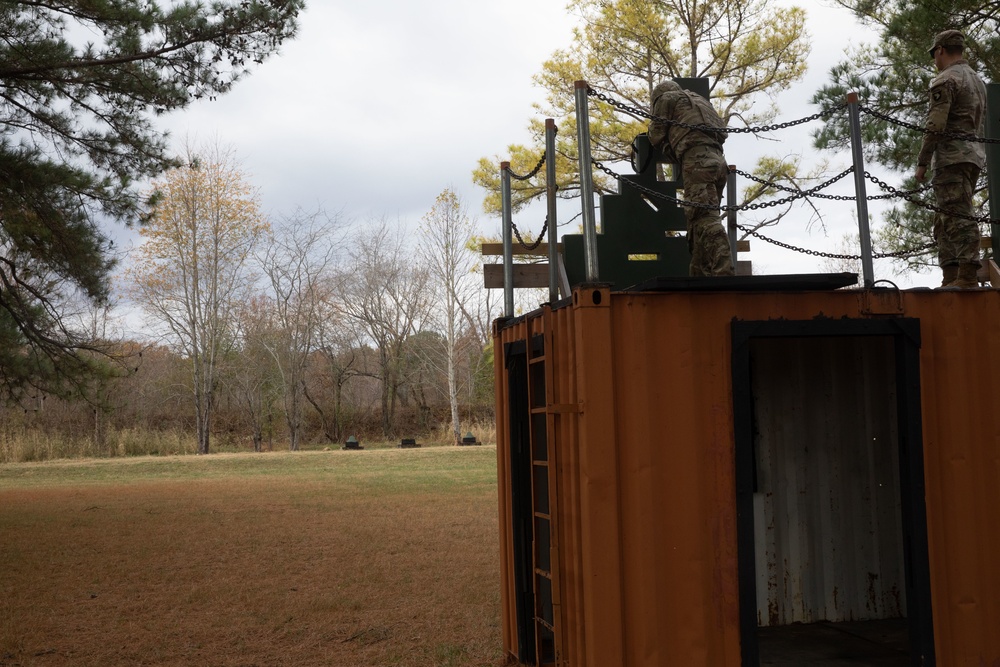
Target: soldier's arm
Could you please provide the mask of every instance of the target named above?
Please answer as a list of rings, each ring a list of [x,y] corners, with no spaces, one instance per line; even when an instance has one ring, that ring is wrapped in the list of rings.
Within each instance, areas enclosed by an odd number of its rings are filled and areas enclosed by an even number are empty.
[[[670,119],[674,118],[674,106],[672,97],[669,93],[660,96],[656,101],[652,109],[652,115],[655,117],[650,123],[648,130],[649,139],[653,146],[658,148],[664,152],[670,151],[669,140],[669,135],[670,125],[662,120],[656,118]]]
[[[650,123],[648,129],[648,136],[651,143],[654,147],[659,148],[666,142],[667,135],[669,128],[666,123],[653,119]],[[653,116],[660,116],[663,110],[662,105],[658,104],[653,109]]]
[[[931,88],[930,93],[930,104],[925,128],[927,131],[924,135],[921,149],[917,161],[918,166],[927,167],[930,163],[937,143],[943,139],[941,135],[933,133],[945,130],[950,109],[955,94],[954,83],[950,81],[945,81]]]

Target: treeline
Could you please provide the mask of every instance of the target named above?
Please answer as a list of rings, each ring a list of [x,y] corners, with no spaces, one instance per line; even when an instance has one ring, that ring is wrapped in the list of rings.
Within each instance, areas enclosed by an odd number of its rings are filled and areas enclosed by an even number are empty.
[[[197,453],[196,416],[192,395],[190,361],[162,344],[117,343],[116,376],[103,380],[86,397],[64,398],[40,392],[28,393],[18,401],[0,408],[0,462],[45,460],[56,458],[186,454]],[[340,350],[313,350],[309,355],[300,389],[307,405],[299,429],[302,448],[339,448],[349,435],[357,437],[363,444],[415,438],[421,443],[452,443],[449,405],[442,362],[446,353],[441,335],[425,331],[408,339],[399,362],[400,380],[394,390],[395,400],[388,431],[384,430],[377,351],[369,346]],[[235,348],[226,355],[219,368],[210,433],[213,451],[266,451],[288,448],[290,440],[283,384],[277,362],[255,355],[253,349]],[[492,349],[483,347],[474,335],[462,339],[459,372],[461,427],[487,443],[493,436],[493,390]]]
[[[9,387],[0,429],[0,460],[33,460],[58,457],[281,449],[341,445],[348,436],[385,442],[404,437],[456,444],[471,429],[479,440],[492,438],[493,370],[490,328],[498,298],[482,287],[474,224],[459,196],[445,189],[416,229],[387,219],[352,221],[320,210],[297,211],[273,222],[260,213],[257,198],[228,152],[215,148],[190,155],[185,166],[169,170],[154,186],[149,218],[140,229],[141,241],[124,260],[118,283],[119,301],[99,307],[83,306],[61,320],[74,345],[54,360],[25,348],[43,382]]]

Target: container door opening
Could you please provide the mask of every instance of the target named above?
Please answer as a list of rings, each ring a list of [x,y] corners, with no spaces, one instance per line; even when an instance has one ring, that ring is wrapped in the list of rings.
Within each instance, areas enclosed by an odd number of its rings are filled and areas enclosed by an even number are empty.
[[[532,541],[533,537],[531,497],[532,493],[527,349],[524,341],[507,346],[505,357],[509,394],[510,472],[510,493],[512,509],[512,536],[515,597],[516,632],[518,649],[518,660],[523,664],[535,665],[535,646],[536,640],[533,622],[535,603],[532,572]]]
[[[911,451],[912,407],[905,395],[912,393],[912,369],[899,368],[909,358],[896,352],[900,337],[891,335],[787,336],[745,338],[740,365],[747,377],[740,379],[734,362],[734,405],[737,409],[737,448],[743,665],[747,667],[835,666],[844,664],[890,667],[933,664],[933,637],[922,637],[930,629],[929,585],[923,577],[907,578],[912,552],[919,551],[917,562],[926,561],[926,526],[922,509],[922,465],[913,468]],[[914,489],[920,497],[920,512],[912,512]],[[739,434],[741,410],[746,432]],[[918,468],[921,479],[911,479]]]
[[[509,396],[510,470],[513,556],[518,659],[521,664],[542,666],[555,664],[555,627],[551,555],[550,473],[546,399],[546,360],[543,336],[537,335],[530,338],[530,347],[523,341],[509,345],[505,353]]]

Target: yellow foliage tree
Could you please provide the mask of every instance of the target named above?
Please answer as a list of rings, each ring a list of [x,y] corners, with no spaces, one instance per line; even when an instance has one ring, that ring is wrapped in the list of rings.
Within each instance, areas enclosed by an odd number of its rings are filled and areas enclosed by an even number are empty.
[[[662,80],[679,77],[708,77],[712,101],[727,124],[759,125],[771,121],[778,111],[769,100],[803,76],[810,47],[805,29],[805,12],[799,8],[776,7],[764,0],[570,0],[569,9],[580,17],[572,47],[554,52],[534,81],[547,92],[546,103],[534,105],[538,116],[529,121],[529,128],[536,141],[535,145],[509,145],[506,159],[515,173],[526,174],[539,162],[544,152],[544,117],[555,118],[559,129],[554,157],[560,197],[578,196],[579,180],[577,157],[574,81],[585,80],[593,89],[639,109],[648,110],[651,91]],[[629,160],[633,138],[647,129],[646,118],[622,118],[622,113],[607,104],[590,104],[589,119],[593,158],[605,162]],[[487,191],[483,210],[494,215],[501,210],[499,156],[481,158],[472,179]],[[515,211],[546,192],[544,168],[534,179],[513,183],[512,206]],[[598,192],[616,191],[605,175],[595,173],[595,187]]]
[[[248,261],[259,238],[270,228],[260,211],[258,197],[230,152],[216,146],[199,155],[188,152],[187,166],[167,171],[162,179],[154,183],[153,206],[147,223],[140,231],[143,240],[126,272],[125,293],[150,316],[152,323],[191,363],[191,390],[196,415],[199,453],[207,454],[219,362],[234,340],[235,306],[245,299],[253,281]]]

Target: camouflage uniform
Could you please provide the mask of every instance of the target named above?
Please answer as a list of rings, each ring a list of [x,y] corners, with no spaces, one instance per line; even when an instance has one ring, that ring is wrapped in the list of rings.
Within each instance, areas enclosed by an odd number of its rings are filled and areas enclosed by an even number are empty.
[[[726,133],[695,130],[656,120],[650,123],[648,134],[651,143],[661,151],[668,162],[680,165],[685,201],[704,205],[707,207],[684,206],[687,228],[688,243],[692,256],[689,272],[693,276],[733,275],[733,264],[728,235],[720,220],[719,208],[729,169],[722,148]],[[708,101],[698,94],[683,90],[674,81],[665,81],[653,89],[651,111],[654,116],[689,124],[724,128],[725,124]]]
[[[967,219],[973,215],[973,195],[980,172],[985,163],[984,144],[925,132],[918,160],[918,166],[930,166],[937,207],[948,213],[936,212],[933,234],[938,246],[939,264],[943,266],[979,263],[980,230],[977,221]],[[961,59],[942,70],[930,85],[930,104],[925,128],[929,130],[972,135],[983,137],[986,93],[985,85],[965,59]],[[931,54],[939,46],[951,44],[962,45],[965,39],[956,31],[946,31],[938,36]]]

